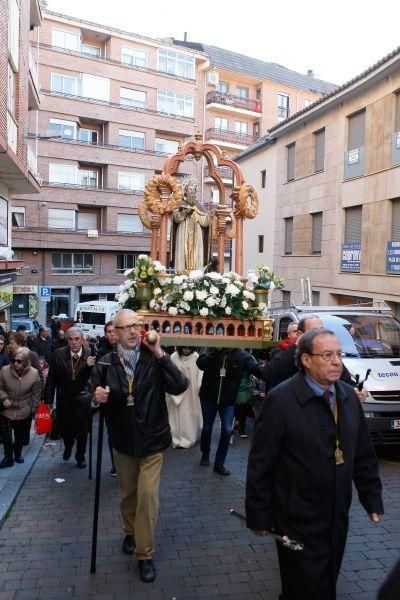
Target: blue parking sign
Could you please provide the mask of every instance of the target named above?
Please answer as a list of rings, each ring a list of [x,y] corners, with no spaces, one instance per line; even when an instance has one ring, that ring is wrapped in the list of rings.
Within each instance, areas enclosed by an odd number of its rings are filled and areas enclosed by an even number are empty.
[[[40,286],[40,296],[42,299],[51,297],[51,288],[49,287]]]

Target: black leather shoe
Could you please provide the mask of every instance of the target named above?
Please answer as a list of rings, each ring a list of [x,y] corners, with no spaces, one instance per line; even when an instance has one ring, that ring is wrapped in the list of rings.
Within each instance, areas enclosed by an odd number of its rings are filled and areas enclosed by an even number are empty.
[[[15,456],[14,461],[19,464],[20,464],[24,463],[24,459],[20,454],[19,456]]]
[[[213,472],[214,470],[214,472],[223,476],[227,476],[230,475],[230,471],[227,469],[222,465],[214,464]]]
[[[208,455],[204,455],[203,453],[200,463],[200,465],[206,467],[210,465],[210,463]]]
[[[131,555],[134,553],[135,547],[135,541],[134,536],[130,535],[126,535],[123,541],[122,548],[123,553],[127,555]]]
[[[3,458],[3,459],[0,463],[0,468],[5,468],[12,467],[14,464],[14,460],[11,458]]]
[[[65,448],[64,452],[63,453],[63,459],[64,461],[68,461],[70,459],[72,452],[72,448]]]
[[[156,577],[156,573],[153,561],[154,560],[148,559],[146,560],[139,560],[138,563],[139,571],[141,580],[146,583],[154,581]]]
[[[86,468],[86,463],[84,459],[80,460],[77,460],[77,468],[82,469]]]

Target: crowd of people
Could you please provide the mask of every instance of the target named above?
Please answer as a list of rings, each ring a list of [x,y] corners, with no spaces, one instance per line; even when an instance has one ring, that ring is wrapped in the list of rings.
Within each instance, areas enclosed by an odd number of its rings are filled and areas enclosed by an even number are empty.
[[[23,332],[0,336],[0,420],[4,449],[3,468],[23,461],[22,449],[28,438],[32,415],[41,397],[57,410],[57,425],[64,444],[62,460],[69,461],[76,443],[75,456],[77,468],[86,468],[85,454],[90,419],[96,409],[103,411],[107,427],[113,474],[117,474],[123,529],[122,552],[137,555],[140,578],[145,582],[155,581],[156,572],[153,560],[155,530],[158,513],[158,494],[164,451],[171,445],[177,449],[188,449],[200,441],[200,467],[209,467],[213,427],[218,414],[220,423],[219,438],[213,461],[213,472],[223,477],[230,475],[225,463],[236,424],[239,439],[247,436],[247,418],[255,418],[248,464],[246,487],[246,525],[257,535],[264,536],[271,532],[284,534],[301,541],[305,548],[297,553],[277,543],[283,600],[333,600],[346,541],[353,481],[357,489],[360,501],[372,522],[379,522],[383,514],[382,489],[377,461],[362,409],[363,393],[355,386],[343,365],[339,340],[314,315],[308,315],[289,330],[287,338],[267,357],[256,356],[240,348],[204,348],[199,352],[190,347],[163,348],[155,331],[152,340],[141,332],[138,314],[124,308],[105,326],[104,337],[95,344],[76,327],[53,333],[54,341],[50,341],[48,328],[41,327],[38,336],[29,343]]]

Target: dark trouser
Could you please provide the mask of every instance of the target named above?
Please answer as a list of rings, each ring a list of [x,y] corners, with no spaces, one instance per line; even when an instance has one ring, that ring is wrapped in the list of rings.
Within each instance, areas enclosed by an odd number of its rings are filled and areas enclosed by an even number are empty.
[[[4,450],[4,455],[6,459],[13,459],[13,456],[20,458],[24,442],[27,427],[31,422],[31,416],[25,419],[19,420],[12,420],[0,414],[0,426],[2,434]],[[14,444],[13,441],[13,430],[14,432]]]
[[[244,433],[246,426],[246,420],[247,416],[251,416],[252,412],[251,409],[251,405],[248,403],[239,404],[235,405],[235,416],[238,422],[239,430],[240,433]]]
[[[67,436],[63,436],[64,445],[66,450],[72,450],[76,438],[77,447],[75,455],[75,458],[77,461],[85,459],[85,455],[87,442],[87,436],[88,438],[87,432],[83,434],[79,434],[73,437]]]
[[[214,463],[222,466],[224,464],[228,451],[230,438],[232,434],[232,429],[234,413],[234,406],[222,404],[218,405],[208,400],[201,399],[201,404],[203,419],[203,426],[201,434],[201,440],[200,444],[201,452],[206,455],[210,454],[212,432],[214,423],[217,413],[219,413],[221,424],[221,433]]]

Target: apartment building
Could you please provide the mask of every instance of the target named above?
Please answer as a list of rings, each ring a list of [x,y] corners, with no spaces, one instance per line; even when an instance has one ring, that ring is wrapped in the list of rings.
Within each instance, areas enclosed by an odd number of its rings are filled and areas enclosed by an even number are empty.
[[[294,108],[317,99],[333,85],[306,75],[297,74],[280,66],[252,59],[213,47],[168,39],[157,40],[45,10],[39,43],[41,104],[38,122],[38,134],[30,141],[38,145],[38,171],[42,187],[41,197],[17,194],[13,202],[13,246],[25,264],[13,308],[16,314],[38,313],[40,322],[48,322],[53,314],[73,315],[77,301],[113,298],[123,279],[123,272],[134,265],[137,255],[150,249],[149,231],[143,228],[137,210],[142,201],[145,185],[154,174],[161,171],[166,158],[177,151],[179,146],[199,132],[203,132],[204,139],[218,145],[229,158],[237,154],[276,121],[289,115]],[[219,202],[218,191],[203,161],[184,162],[180,175],[192,173],[201,181],[203,203]],[[221,166],[228,199],[232,183],[232,171]],[[226,264],[229,269],[230,243],[226,244]]]
[[[40,186],[36,178],[36,162],[35,145],[29,140],[30,134],[36,134],[37,114],[39,106],[37,55],[38,30],[42,19],[41,10],[37,0],[6,0],[0,4],[0,31],[4,32],[0,37],[0,323],[9,327],[11,305],[13,298],[13,285],[22,266],[21,262],[14,259],[11,247],[11,196],[15,194],[28,193],[34,194],[40,191]]]
[[[260,155],[267,161],[271,152],[276,153],[275,198],[270,201],[276,203],[274,233],[275,237],[274,268],[286,281],[283,299],[301,302],[304,298],[317,305],[344,304],[359,302],[386,301],[399,316],[400,307],[400,50],[396,49],[356,78],[270,130],[270,135],[260,142],[253,157],[244,157],[250,177],[259,175]],[[300,281],[310,278],[311,298],[302,287]]]

